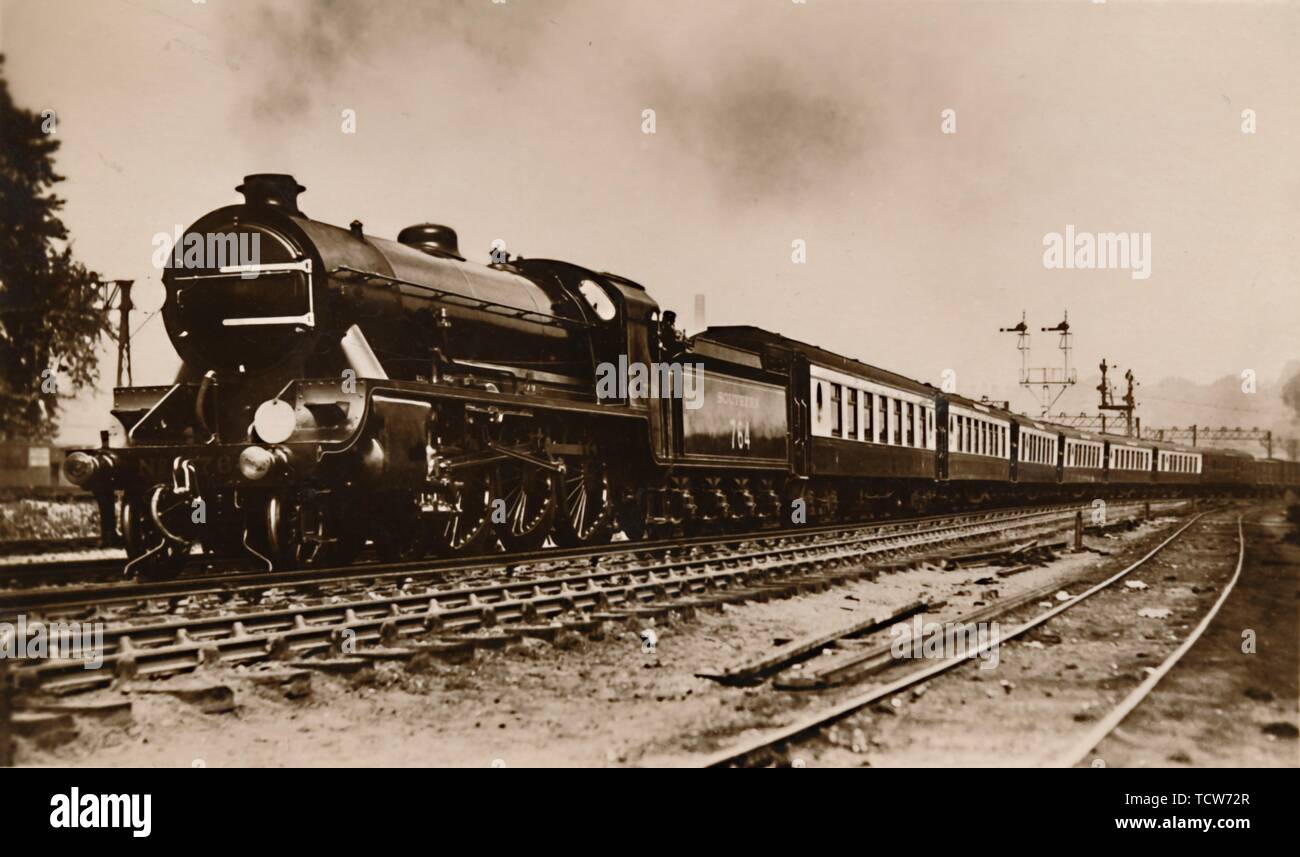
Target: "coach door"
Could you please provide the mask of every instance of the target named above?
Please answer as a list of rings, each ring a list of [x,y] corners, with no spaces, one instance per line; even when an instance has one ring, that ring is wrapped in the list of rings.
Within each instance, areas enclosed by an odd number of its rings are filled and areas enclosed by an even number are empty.
[[[948,401],[942,396],[938,396],[936,399],[935,418],[936,464],[937,470],[937,480],[946,481],[949,475],[948,440]]]
[[[1019,448],[1020,450],[1020,424],[1013,419],[1010,424],[1010,448],[1011,452],[1010,469],[1010,477],[1012,482],[1018,482],[1018,467],[1020,459]]]
[[[789,413],[791,464],[794,475],[807,476],[810,471],[810,416],[809,403],[810,365],[806,356],[800,353],[795,353],[790,363],[791,368]]]

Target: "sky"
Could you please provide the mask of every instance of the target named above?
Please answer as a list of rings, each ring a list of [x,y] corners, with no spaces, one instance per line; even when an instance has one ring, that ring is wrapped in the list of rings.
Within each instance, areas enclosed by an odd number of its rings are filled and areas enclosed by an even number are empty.
[[[1248,2],[869,2],[766,0],[342,2],[303,0],[0,0],[0,45],[13,97],[30,110],[56,110],[64,216],[80,260],[105,276],[136,279],[135,382],[167,383],[178,363],[155,312],[163,299],[152,239],[238,198],[233,189],[248,172],[288,172],[308,188],[299,203],[311,217],[390,237],[407,224],[433,220],[458,229],[462,253],[483,262],[497,237],[514,253],[564,259],[631,277],[690,324],[696,294],[704,294],[710,324],[755,324],[937,385],[951,369],[961,392],[1034,404],[1014,387],[1020,363],[1014,336],[997,332],[1028,314],[1036,365],[1060,365],[1053,336],[1036,332],[1069,314],[1081,375],[1106,357],[1151,382],[1176,377],[1204,385],[1251,368],[1263,385],[1274,384],[1297,353],[1300,199],[1300,4]],[[1136,280],[1130,270],[1045,269],[1044,236],[1078,231],[1150,233],[1150,277]],[[103,389],[66,407],[64,438],[82,439],[104,423],[113,360],[106,349]],[[1096,395],[1080,388],[1065,401],[1077,411]],[[355,111],[355,133],[344,133],[345,110]],[[804,241],[807,261],[794,261],[794,241]],[[1254,133],[1243,133],[1244,110],[1253,111]]]

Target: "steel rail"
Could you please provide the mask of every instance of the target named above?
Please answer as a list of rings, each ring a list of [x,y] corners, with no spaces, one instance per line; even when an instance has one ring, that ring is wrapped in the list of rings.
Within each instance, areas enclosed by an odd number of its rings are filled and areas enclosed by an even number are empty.
[[[1176,649],[1140,684],[1117,706],[1091,730],[1072,744],[1069,749],[1055,757],[1050,767],[1072,767],[1083,761],[1124,719],[1130,715],[1201,637],[1235,587],[1243,568],[1245,552],[1245,541],[1242,517],[1239,513],[1237,520],[1239,550],[1235,569],[1232,576],[1211,608],[1180,646]]]
[[[591,614],[575,625],[634,617],[639,609],[661,612],[718,600],[746,600],[782,591],[792,594],[812,581],[824,586],[875,572],[868,561],[903,550],[924,547],[1051,518],[1068,519],[1070,513],[1058,511],[932,528],[928,533],[865,534],[853,539],[782,545],[710,557],[676,557],[646,565],[617,567],[531,579],[505,579],[477,585],[375,596],[373,592],[353,600],[279,606],[247,613],[173,618],[150,624],[115,624],[103,631],[101,656],[107,669],[87,671],[82,660],[19,661],[18,678],[25,685],[65,691],[106,685],[118,674],[162,674],[189,670],[202,663],[245,663],[269,658],[278,659],[338,648],[343,634],[350,634],[352,642],[391,645],[403,637],[462,633],[506,623],[537,632],[541,623],[578,610]],[[435,640],[432,648],[465,645],[460,641]],[[818,572],[829,566],[829,576]]]
[[[37,610],[86,608],[146,600],[209,596],[229,597],[279,587],[305,588],[352,582],[377,583],[384,580],[412,578],[419,579],[511,571],[529,565],[556,562],[598,561],[604,558],[704,546],[712,547],[869,530],[885,533],[915,531],[936,523],[958,523],[981,517],[994,521],[1019,515],[1087,511],[1089,507],[1078,504],[1062,504],[1045,507],[1014,507],[970,513],[955,513],[889,521],[826,525],[729,535],[710,535],[643,542],[620,542],[592,547],[547,548],[532,552],[469,558],[463,557],[238,575],[222,574],[163,581],[121,583],[0,591],[0,618],[20,610]],[[1124,502],[1119,509],[1128,509],[1141,504]]]
[[[1190,528],[1211,512],[1207,511],[1197,514],[1135,562],[1067,601],[1004,633],[1000,633],[983,644],[960,655],[939,660],[928,666],[917,669],[893,681],[852,697],[829,708],[797,720],[787,726],[765,732],[741,744],[708,757],[698,763],[697,767],[726,767],[734,765],[778,745],[785,744],[841,719],[873,703],[967,662],[1001,643],[1018,637],[1112,585],[1143,565],[1180,537]]]

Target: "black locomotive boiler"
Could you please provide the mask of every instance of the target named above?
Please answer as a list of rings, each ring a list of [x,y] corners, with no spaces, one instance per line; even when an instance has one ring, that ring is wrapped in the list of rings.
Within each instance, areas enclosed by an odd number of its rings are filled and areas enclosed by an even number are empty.
[[[1288,490],[1300,483],[1296,463],[1260,462],[1238,454],[1077,432],[1017,415],[756,327],[714,327],[686,340],[640,284],[561,261],[502,257],[486,267],[463,259],[453,229],[429,223],[408,227],[393,241],[309,219],[297,206],[302,187],[289,175],[246,176],[242,204],[216,209],[193,224],[165,277],[165,327],[184,364],[173,385],[116,388],[112,423],[99,448],[69,453],[64,472],[96,495],[140,574],[170,574],[198,547],[211,555],[255,557],[274,569],[349,562],[369,542],[384,559],[539,549],[548,538],[563,546],[598,545],[619,528],[628,538],[870,518],[883,513],[1022,501]],[[199,250],[255,247],[252,260]]]
[[[408,227],[393,241],[309,219],[297,206],[302,187],[289,175],[259,174],[244,179],[244,202],[205,214],[186,231],[195,246],[257,248],[255,261],[179,252],[164,276],[166,330],[184,364],[174,385],[115,389],[112,426],[100,448],[70,454],[66,474],[118,511],[118,529],[137,570],[152,574],[173,570],[196,545],[214,554],[252,554],[275,568],[350,561],[368,540],[388,559],[478,551],[499,544],[509,551],[538,548],[548,536],[564,546],[608,540],[616,518],[632,538],[657,528],[776,519],[778,480],[737,475],[736,463],[778,476],[788,467],[785,383],[744,355],[719,345],[716,354],[691,355],[642,287],[624,278],[557,261],[504,258],[486,267],[461,257],[452,228],[429,224]],[[621,384],[598,396],[597,372],[612,367],[666,368],[664,390]],[[701,404],[681,397],[682,373],[710,393]],[[704,481],[674,474],[678,461]]]

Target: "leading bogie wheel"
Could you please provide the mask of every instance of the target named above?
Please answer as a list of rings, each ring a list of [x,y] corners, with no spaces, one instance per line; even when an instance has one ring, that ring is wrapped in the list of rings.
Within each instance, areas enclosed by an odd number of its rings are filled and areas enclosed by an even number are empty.
[[[324,504],[310,492],[278,492],[270,495],[265,501],[262,524],[268,555],[277,570],[293,569],[324,565],[328,563],[331,534]]]

